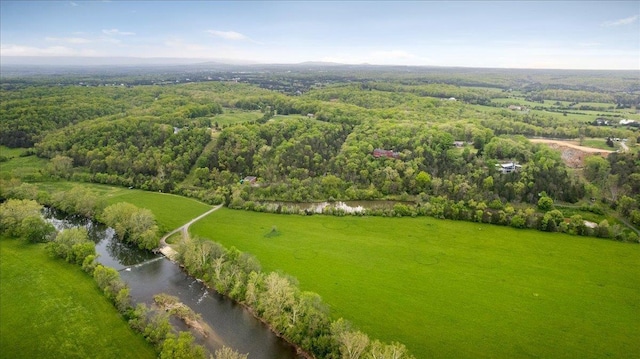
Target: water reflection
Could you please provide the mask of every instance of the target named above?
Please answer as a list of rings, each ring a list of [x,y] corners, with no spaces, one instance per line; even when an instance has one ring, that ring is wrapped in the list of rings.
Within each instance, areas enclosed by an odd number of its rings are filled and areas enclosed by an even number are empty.
[[[314,214],[331,213],[337,211],[349,214],[359,214],[364,213],[369,210],[385,210],[392,209],[395,204],[399,203],[408,204],[412,204],[412,202],[383,200],[372,200],[370,201],[350,201],[320,202],[295,202],[273,201],[262,201],[257,203],[266,207],[267,211],[274,212],[281,212],[290,213],[303,211],[308,214],[316,213]]]
[[[141,250],[136,246],[120,242],[112,229],[81,217],[67,216],[53,209],[46,209],[44,215],[58,230],[66,228],[83,227],[87,229],[90,239],[96,243],[96,251],[99,255],[98,262],[120,271],[121,277],[130,287],[134,302],[152,304],[154,294],[165,293],[175,296],[202,316],[207,334],[193,333],[198,343],[204,345],[211,353],[225,345],[243,353],[249,353],[250,359],[291,359],[298,358],[293,347],[275,335],[262,323],[241,306],[213,291],[208,290],[201,282],[188,275],[176,264],[149,251]],[[186,329],[182,322],[173,322],[182,330]]]
[[[96,251],[99,255],[98,262],[118,270],[158,257],[159,256],[147,250],[140,250],[137,246],[130,243],[119,241],[116,237],[115,231],[111,228],[83,217],[77,216],[69,216],[52,208],[46,208],[44,214],[45,218],[56,227],[57,230],[79,227],[85,228],[88,233],[89,239],[96,243]]]

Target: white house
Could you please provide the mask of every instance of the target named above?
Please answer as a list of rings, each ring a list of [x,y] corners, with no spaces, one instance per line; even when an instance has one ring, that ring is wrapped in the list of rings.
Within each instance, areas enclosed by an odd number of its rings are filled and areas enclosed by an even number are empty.
[[[514,172],[520,169],[523,166],[516,164],[518,163],[511,162],[509,163],[498,164],[494,165],[499,169],[500,172],[504,174]]]

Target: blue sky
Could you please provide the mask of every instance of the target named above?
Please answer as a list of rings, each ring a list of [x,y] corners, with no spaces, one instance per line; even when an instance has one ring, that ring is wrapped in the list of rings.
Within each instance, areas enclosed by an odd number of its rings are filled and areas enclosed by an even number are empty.
[[[180,1],[0,1],[0,56],[57,56],[162,57],[242,60],[263,63],[294,63],[308,61],[328,61],[346,63],[527,68],[640,69],[640,1],[563,2],[549,1],[414,1],[410,2],[360,1],[255,1]]]

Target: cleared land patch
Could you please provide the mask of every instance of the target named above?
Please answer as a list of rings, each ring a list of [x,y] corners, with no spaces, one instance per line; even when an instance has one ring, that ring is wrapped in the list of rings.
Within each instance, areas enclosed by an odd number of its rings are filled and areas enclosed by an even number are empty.
[[[281,270],[298,278],[302,289],[318,292],[330,306],[334,317],[346,317],[371,336],[387,341],[396,340],[405,343],[418,358],[543,357],[547,358],[578,357],[586,358],[621,357],[640,351],[637,334],[640,329],[640,279],[640,246],[593,238],[576,237],[471,223],[419,218],[344,217],[279,215],[222,209],[192,225],[192,233],[256,255],[266,270]],[[275,225],[281,235],[264,238]]]
[[[561,151],[563,161],[570,167],[575,168],[579,168],[583,166],[585,157],[591,155],[599,155],[606,157],[611,153],[616,152],[614,151],[590,147],[581,146],[573,141],[566,141],[546,139],[530,139],[531,142],[536,143],[543,143],[548,145],[552,148]]]

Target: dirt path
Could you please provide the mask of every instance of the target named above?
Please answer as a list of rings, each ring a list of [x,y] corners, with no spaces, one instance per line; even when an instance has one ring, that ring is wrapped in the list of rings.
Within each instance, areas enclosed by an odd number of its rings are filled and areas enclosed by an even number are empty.
[[[191,225],[201,219],[213,212],[219,209],[224,205],[221,204],[216,206],[204,213],[199,216],[194,218],[190,221],[182,226],[171,231],[161,238],[159,245],[161,252],[163,248],[168,247],[166,240],[168,238],[172,235],[181,231],[184,237],[188,236],[188,230]]]
[[[570,168],[583,168],[585,157],[592,155],[599,155],[605,157],[614,152],[614,151],[589,147],[581,146],[571,141],[556,140],[539,138],[528,139],[533,143],[542,143],[547,145],[552,148],[560,151],[563,162]]]
[[[533,143],[537,143],[554,144],[560,146],[572,148],[583,152],[590,153],[612,153],[616,151],[614,151],[601,149],[576,145],[570,141],[566,141],[546,139],[529,139]]]

